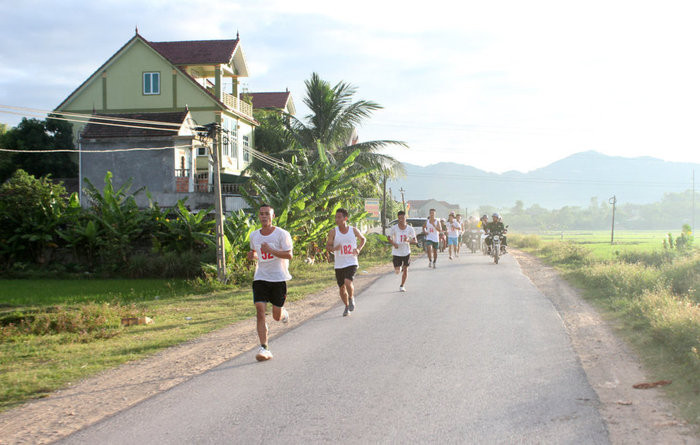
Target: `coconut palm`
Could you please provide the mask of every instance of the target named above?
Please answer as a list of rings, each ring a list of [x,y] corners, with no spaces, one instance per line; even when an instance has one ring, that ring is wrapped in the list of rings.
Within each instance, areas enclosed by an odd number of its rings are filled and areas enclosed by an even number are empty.
[[[317,73],[312,73],[311,78],[305,82],[307,92],[303,102],[311,111],[305,118],[305,122],[290,115],[288,128],[300,147],[306,147],[308,157],[312,158],[323,153],[333,161],[342,163],[351,154],[358,150],[360,154],[356,157],[356,163],[363,168],[372,171],[380,169],[396,174],[403,171],[402,164],[392,157],[378,152],[389,145],[407,146],[403,141],[381,140],[362,142],[357,141],[355,129],[375,111],[384,108],[375,102],[363,100],[353,101],[353,95],[357,92],[355,87],[342,81],[333,86],[327,81],[321,79]]]

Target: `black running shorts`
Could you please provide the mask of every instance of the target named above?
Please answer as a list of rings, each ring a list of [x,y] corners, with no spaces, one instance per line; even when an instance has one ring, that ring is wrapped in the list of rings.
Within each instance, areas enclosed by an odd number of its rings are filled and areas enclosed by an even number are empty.
[[[345,279],[353,281],[355,273],[356,273],[357,267],[356,265],[352,265],[344,268],[339,269],[335,269],[335,274],[337,283],[339,287],[344,285]]]
[[[287,289],[286,282],[272,282],[261,280],[255,280],[252,285],[254,301],[255,303],[260,302],[270,303],[278,307],[283,307],[286,300]]]
[[[410,253],[409,255],[403,256],[398,256],[394,255],[393,258],[393,264],[395,268],[401,267],[403,266],[408,267],[410,264]]]

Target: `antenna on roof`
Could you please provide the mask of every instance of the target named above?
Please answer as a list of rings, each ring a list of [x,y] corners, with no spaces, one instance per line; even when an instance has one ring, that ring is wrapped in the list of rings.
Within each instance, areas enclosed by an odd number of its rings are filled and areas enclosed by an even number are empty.
[[[138,25],[136,25],[135,28],[135,34],[138,35],[139,33],[138,29]]]
[[[239,36],[239,32],[237,29],[236,40],[240,40]]]

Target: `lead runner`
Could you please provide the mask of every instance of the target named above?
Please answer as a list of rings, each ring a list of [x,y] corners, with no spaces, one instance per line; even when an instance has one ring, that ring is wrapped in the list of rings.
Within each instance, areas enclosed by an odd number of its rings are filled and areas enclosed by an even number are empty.
[[[293,246],[290,234],[285,230],[273,225],[274,210],[269,204],[262,204],[259,209],[258,216],[262,227],[250,234],[250,250],[247,255],[248,259],[256,262],[256,268],[252,288],[256,311],[257,331],[261,345],[256,355],[258,361],[270,360],[273,356],[268,347],[268,327],[266,321],[266,307],[268,302],[272,304],[272,315],[274,320],[285,323],[289,322],[289,314],[283,306],[286,300],[287,291],[286,282],[292,278],[288,270],[289,262],[292,258],[292,252]]]

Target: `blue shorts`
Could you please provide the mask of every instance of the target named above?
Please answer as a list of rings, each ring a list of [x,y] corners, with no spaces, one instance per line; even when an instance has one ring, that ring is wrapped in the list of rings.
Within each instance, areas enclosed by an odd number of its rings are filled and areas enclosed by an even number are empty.
[[[458,237],[448,237],[448,246],[451,245],[458,246]]]

